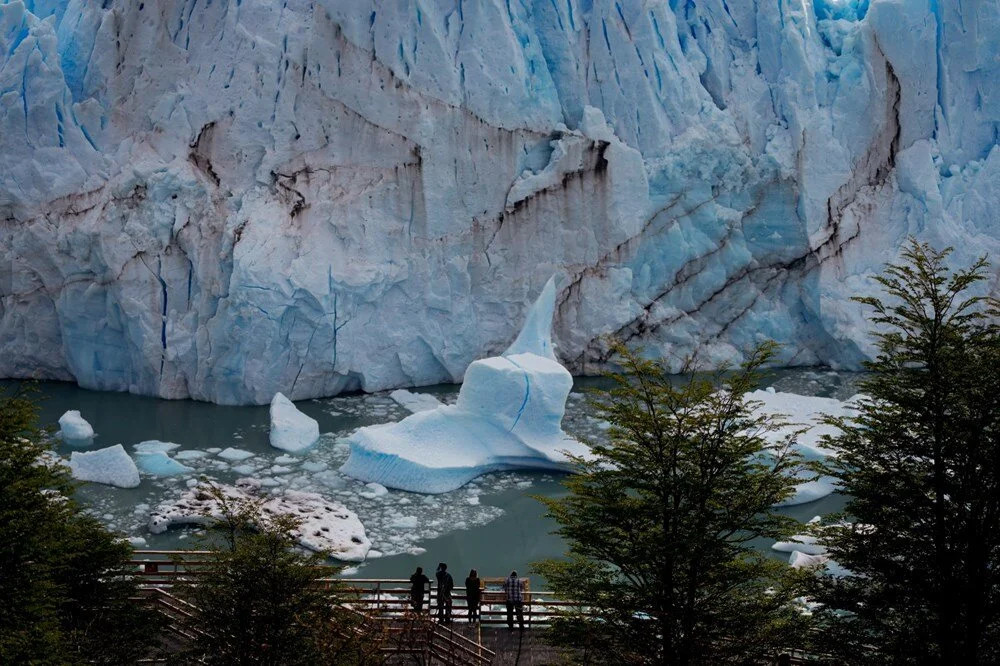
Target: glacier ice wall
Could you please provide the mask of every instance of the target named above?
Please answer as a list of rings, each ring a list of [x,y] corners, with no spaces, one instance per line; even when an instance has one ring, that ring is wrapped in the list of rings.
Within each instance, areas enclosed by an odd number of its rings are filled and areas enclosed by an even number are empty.
[[[208,2],[193,0],[0,0],[0,375],[72,379],[87,387],[234,403],[266,403],[278,390],[294,398],[459,380],[471,360],[497,353],[510,343],[531,297],[553,273],[561,274],[554,329],[559,358],[574,372],[592,372],[608,359],[601,335],[610,333],[674,358],[696,351],[708,361],[732,360],[762,336],[784,343],[784,363],[852,366],[868,352],[861,312],[845,297],[871,288],[870,277],[909,235],[957,247],[956,261],[1000,248],[1000,58],[1000,11],[997,0],[666,0],[400,0],[243,0]]]

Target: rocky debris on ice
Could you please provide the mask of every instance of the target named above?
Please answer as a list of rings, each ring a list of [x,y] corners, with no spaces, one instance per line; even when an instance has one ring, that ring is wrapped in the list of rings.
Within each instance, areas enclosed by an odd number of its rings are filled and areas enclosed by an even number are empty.
[[[319,429],[318,422],[297,409],[293,403],[281,393],[275,393],[270,406],[270,442],[272,447],[292,452],[297,452],[305,450],[315,444],[319,437]]]
[[[89,445],[92,441],[94,437],[94,431],[90,423],[83,418],[78,410],[69,410],[62,415],[58,421],[60,428],[60,435],[63,440],[69,444],[78,446]]]
[[[456,489],[476,477],[491,471],[529,468],[568,471],[572,468],[566,453],[584,455],[589,449],[563,432],[561,423],[573,378],[555,358],[550,337],[556,290],[554,276],[546,283],[532,308],[518,337],[502,355],[473,362],[466,371],[457,403],[417,412],[399,422],[363,427],[347,438],[351,453],[340,471],[350,476],[393,488],[426,493],[441,493]]]
[[[186,491],[176,500],[162,503],[150,514],[148,528],[152,534],[162,533],[172,525],[189,524],[209,525],[222,518],[220,501],[212,492],[217,491],[234,506],[249,502],[259,502],[262,516],[290,516],[301,522],[292,534],[303,547],[319,552],[328,552],[331,556],[344,561],[364,561],[371,546],[364,527],[355,513],[338,504],[328,501],[318,494],[288,490],[272,495],[264,494],[259,479],[238,479],[234,485],[201,484]]]
[[[118,444],[113,446],[93,451],[85,452],[74,451],[71,455],[69,465],[72,477],[78,480],[98,483],[115,486],[121,488],[136,488],[140,483],[139,472],[135,463],[122,446]]]
[[[398,389],[391,392],[389,396],[400,405],[408,410],[412,413],[431,410],[443,405],[438,399],[429,394],[412,392],[405,389]]]

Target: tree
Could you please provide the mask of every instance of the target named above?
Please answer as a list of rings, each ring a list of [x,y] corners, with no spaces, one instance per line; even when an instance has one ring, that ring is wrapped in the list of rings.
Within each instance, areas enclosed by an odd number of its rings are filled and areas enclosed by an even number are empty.
[[[877,649],[879,663],[983,664],[1000,662],[1000,339],[995,302],[970,291],[988,277],[988,264],[982,258],[967,269],[951,273],[945,265],[950,249],[936,251],[911,239],[900,264],[891,264],[878,279],[888,298],[867,297],[854,299],[872,308],[878,354],[867,366],[872,375],[860,385],[863,395],[856,418],[829,419],[841,432],[826,444],[837,452],[830,470],[850,499],[841,518],[849,522],[823,531],[833,559],[855,574],[842,579],[821,578],[816,598],[827,606],[822,616],[830,649],[852,660],[863,660],[867,645]]]
[[[785,563],[765,558],[751,544],[756,539],[786,537],[797,523],[776,513],[771,507],[789,497],[808,468],[790,446],[795,436],[778,416],[761,414],[746,394],[755,387],[760,368],[774,357],[775,345],[759,347],[737,372],[692,376],[678,384],[659,361],[644,360],[621,345],[616,349],[626,374],[611,375],[615,385],[592,404],[611,425],[608,444],[593,444],[591,457],[574,460],[579,472],[565,480],[570,493],[566,498],[542,499],[569,545],[568,559],[543,561],[534,567],[560,596],[581,602],[580,612],[569,612],[555,621],[553,639],[559,643],[580,649],[579,661],[593,663],[650,664],[720,664],[769,655],[801,632],[807,618],[792,603],[797,587],[796,575]]]
[[[231,499],[216,488],[213,492],[223,514],[210,531],[211,556],[202,572],[187,584],[183,594],[196,608],[196,626],[201,633],[186,656],[208,664],[308,665],[331,664],[355,666],[382,663],[380,628],[363,615],[342,605],[347,596],[341,584],[331,578],[340,570],[327,565],[326,553],[305,553],[298,549],[292,533],[299,524],[290,516],[267,514],[261,506],[265,499]]]
[[[0,663],[131,663],[150,654],[150,642],[156,635],[157,617],[129,600],[138,592],[128,564],[132,551],[128,543],[107,530],[72,499],[73,485],[65,469],[43,444],[43,434],[37,424],[37,405],[32,387],[24,386],[15,390],[0,390]]]

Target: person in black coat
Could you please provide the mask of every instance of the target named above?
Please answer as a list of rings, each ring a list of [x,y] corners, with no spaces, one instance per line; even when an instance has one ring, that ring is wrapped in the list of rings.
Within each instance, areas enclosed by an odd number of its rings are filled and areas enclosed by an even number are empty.
[[[480,612],[481,596],[480,580],[478,576],[477,571],[473,568],[465,581],[467,599],[468,617],[470,623],[481,620]]]
[[[422,612],[424,601],[427,594],[430,581],[428,577],[424,575],[422,567],[417,567],[415,573],[410,577],[411,587],[411,604],[415,612],[420,613]]]
[[[447,571],[447,565],[444,563],[440,563],[436,572],[438,601],[437,616],[439,621],[445,623],[452,623],[452,591],[454,587],[453,577]]]

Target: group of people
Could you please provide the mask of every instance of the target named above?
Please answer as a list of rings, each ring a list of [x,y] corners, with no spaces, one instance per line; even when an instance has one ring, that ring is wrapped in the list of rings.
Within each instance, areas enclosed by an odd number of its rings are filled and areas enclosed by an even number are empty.
[[[435,573],[437,593],[437,601],[436,616],[439,622],[448,624],[452,623],[452,617],[454,580],[445,563],[440,563]],[[513,629],[515,613],[520,630],[524,628],[523,608],[524,598],[524,582],[518,576],[515,570],[503,582],[503,588],[506,604],[508,629]],[[469,623],[481,620],[480,608],[484,586],[476,570],[472,569],[465,581],[466,597]],[[430,595],[430,580],[423,572],[422,567],[418,567],[410,578],[411,586],[411,605],[415,612],[422,613],[425,601]]]

